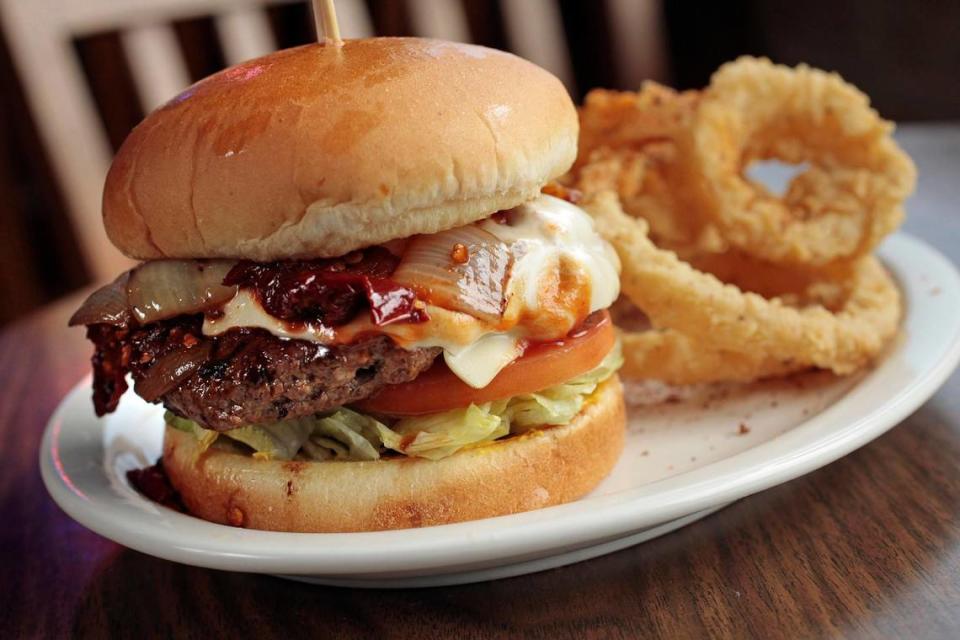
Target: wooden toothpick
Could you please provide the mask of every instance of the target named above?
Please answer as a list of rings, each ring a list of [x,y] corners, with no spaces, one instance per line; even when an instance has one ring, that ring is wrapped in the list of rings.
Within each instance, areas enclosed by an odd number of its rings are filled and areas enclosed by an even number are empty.
[[[339,28],[334,5],[334,0],[312,0],[312,5],[318,41],[330,43],[336,46],[341,46],[343,41],[340,35]]]

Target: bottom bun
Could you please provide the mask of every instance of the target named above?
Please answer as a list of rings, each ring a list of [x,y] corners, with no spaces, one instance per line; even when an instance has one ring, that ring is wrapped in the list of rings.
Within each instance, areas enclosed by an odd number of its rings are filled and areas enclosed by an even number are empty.
[[[582,411],[567,425],[548,427],[462,451],[438,461],[403,457],[361,462],[314,462],[257,460],[250,456],[211,449],[200,455],[195,437],[167,426],[164,443],[164,467],[190,513],[209,521],[255,529],[300,532],[339,532],[385,530],[445,524],[519,512],[572,501],[588,493],[610,472],[622,451],[625,437],[625,412],[621,385],[616,375],[598,388]]]

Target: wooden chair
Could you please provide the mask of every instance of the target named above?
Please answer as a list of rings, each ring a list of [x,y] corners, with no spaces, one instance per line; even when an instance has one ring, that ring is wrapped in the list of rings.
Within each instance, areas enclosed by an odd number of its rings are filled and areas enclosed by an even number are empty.
[[[78,38],[107,31],[119,32],[141,105],[146,113],[169,99],[189,84],[189,76],[171,21],[212,15],[227,63],[232,64],[275,50],[276,43],[264,10],[266,5],[290,3],[294,0],[0,0],[0,16],[34,117],[66,199],[72,224],[90,273],[98,281],[109,279],[130,264],[109,242],[102,230],[100,205],[103,182],[112,153],[73,43]],[[573,91],[575,82],[557,0],[499,0],[510,49],[552,71]],[[624,86],[636,86],[643,78],[663,75],[663,46],[658,27],[659,0],[607,0],[611,31]],[[415,34],[459,41],[471,40],[463,4],[456,0],[405,0]],[[372,22],[364,0],[335,0],[343,35],[349,38],[373,36]]]

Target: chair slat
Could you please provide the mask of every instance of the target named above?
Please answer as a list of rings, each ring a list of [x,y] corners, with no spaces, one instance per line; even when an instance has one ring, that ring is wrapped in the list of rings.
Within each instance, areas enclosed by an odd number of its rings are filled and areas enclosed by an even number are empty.
[[[264,55],[276,49],[276,42],[268,20],[264,12],[260,9],[251,7],[221,15],[215,18],[215,22],[222,44],[227,63],[231,65]]]
[[[87,85],[83,69],[73,50],[72,43],[57,27],[56,14],[42,11],[48,7],[37,0],[37,4],[2,0],[2,24],[22,78],[31,109],[65,197],[71,220],[88,272],[97,281],[106,281],[131,264],[109,241],[103,231],[100,206],[103,183],[110,157],[110,147]]]
[[[123,29],[138,25],[152,24],[195,17],[221,14],[269,5],[293,3],[298,0],[27,0],[54,6],[60,13],[59,19],[72,34],[79,36],[105,31]]]
[[[123,33],[121,39],[131,68],[142,106],[146,112],[151,111],[176,95],[190,83],[188,71],[183,59],[174,30],[168,25],[147,25],[133,28]]]
[[[374,36],[373,24],[366,3],[362,0],[336,0],[336,7],[341,36],[345,38],[365,38]]]
[[[459,2],[448,0],[407,0],[413,26],[416,35],[422,37],[437,38],[460,42],[469,42],[471,37],[463,5]]]
[[[568,47],[566,45],[562,20],[556,0],[524,0],[503,2],[501,6],[511,50],[519,55],[549,70],[562,81],[570,93],[576,95],[576,89]]]
[[[617,56],[621,87],[636,90],[644,80],[655,80],[663,82],[668,79],[666,48],[661,27],[662,15],[662,7],[661,0],[607,0],[611,32],[614,38],[614,49]]]

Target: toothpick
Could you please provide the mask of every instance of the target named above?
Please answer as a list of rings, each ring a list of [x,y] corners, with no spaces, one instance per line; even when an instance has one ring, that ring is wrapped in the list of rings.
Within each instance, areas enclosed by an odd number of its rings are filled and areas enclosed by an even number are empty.
[[[312,5],[318,41],[330,43],[336,46],[341,46],[343,41],[340,35],[336,13],[333,0],[312,0]]]

